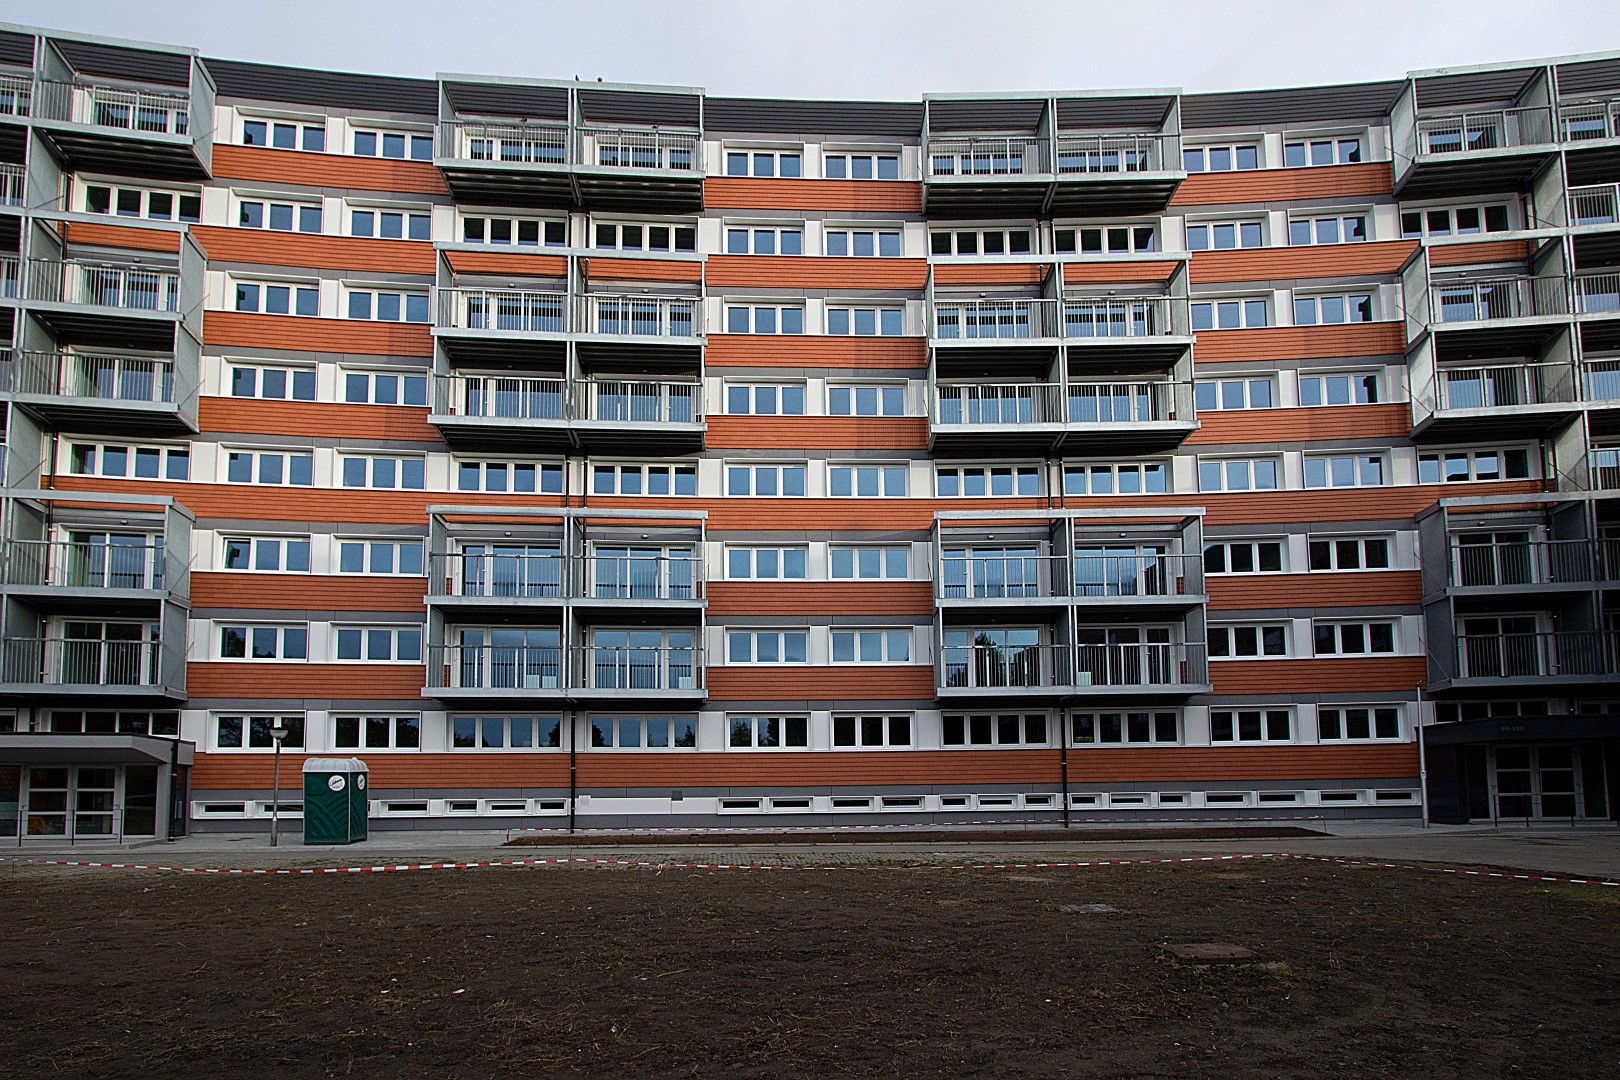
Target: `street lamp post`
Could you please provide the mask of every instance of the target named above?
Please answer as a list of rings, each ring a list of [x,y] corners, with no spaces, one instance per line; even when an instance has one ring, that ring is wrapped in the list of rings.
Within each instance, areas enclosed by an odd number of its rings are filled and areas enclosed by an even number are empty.
[[[283,740],[288,733],[287,727],[277,722],[269,729],[274,743],[274,770],[272,812],[271,846],[278,846],[279,823],[280,761]]]

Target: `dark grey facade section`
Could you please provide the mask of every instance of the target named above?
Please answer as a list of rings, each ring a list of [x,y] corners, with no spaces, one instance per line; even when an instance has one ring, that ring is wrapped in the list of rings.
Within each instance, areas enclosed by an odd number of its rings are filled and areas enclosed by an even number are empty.
[[[1560,96],[1567,97],[1574,95],[1608,95],[1620,88],[1620,58],[1606,59],[1560,65],[1556,70]]]
[[[921,133],[923,110],[918,103],[848,101],[774,100],[747,98],[709,97],[705,99],[705,126],[709,131],[732,132],[776,132],[794,134],[838,134],[916,137]]]
[[[52,43],[62,56],[79,74],[133,80],[188,88],[190,82],[190,57],[180,54],[139,50],[87,42],[57,39]]]
[[[1543,68],[1521,68],[1507,70],[1494,70],[1446,75],[1434,75],[1417,79],[1416,90],[1418,109],[1425,110],[1489,103],[1512,104]]]
[[[34,62],[34,38],[30,35],[0,31],[0,62],[31,68]]]
[[[702,97],[697,93],[683,93],[624,91],[601,89],[582,84],[578,97],[581,120],[588,124],[602,123],[667,124],[695,128],[701,123]]]
[[[444,83],[445,94],[452,108],[459,114],[477,114],[490,117],[520,117],[566,122],[569,117],[569,90],[565,87],[544,87],[495,83],[448,81]],[[432,111],[437,112],[436,103]]]
[[[204,64],[214,79],[219,96],[335,108],[368,110],[392,113],[414,113],[436,118],[438,114],[438,90],[435,81],[387,76],[342,73],[218,59],[205,59]]]
[[[1399,80],[1295,89],[1249,91],[1184,95],[1182,99],[1182,129],[1283,123],[1306,124],[1387,115],[1404,83]]]

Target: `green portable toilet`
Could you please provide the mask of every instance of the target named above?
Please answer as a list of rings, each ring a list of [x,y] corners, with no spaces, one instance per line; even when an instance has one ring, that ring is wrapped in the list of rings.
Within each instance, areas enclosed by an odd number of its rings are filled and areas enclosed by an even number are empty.
[[[368,835],[368,770],[365,762],[357,758],[309,758],[303,764],[304,794],[303,828],[305,845],[346,844],[366,840]]]

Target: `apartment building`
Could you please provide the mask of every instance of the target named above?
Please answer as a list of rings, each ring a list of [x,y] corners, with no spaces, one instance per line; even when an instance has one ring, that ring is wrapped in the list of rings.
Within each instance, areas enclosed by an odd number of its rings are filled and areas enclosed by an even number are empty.
[[[710,96],[699,89],[450,74],[423,81],[205,59],[193,50],[9,26],[0,31],[0,323],[5,338],[5,488],[0,501],[0,837],[132,837],[267,828],[272,806],[296,822],[300,762],[310,754],[366,760],[374,828],[1393,817],[1469,820],[1614,820],[1620,807],[1620,54],[1428,72],[1363,84],[1203,95],[1167,89],[927,96],[915,102],[781,101]],[[276,730],[282,736],[282,793],[272,790]]]

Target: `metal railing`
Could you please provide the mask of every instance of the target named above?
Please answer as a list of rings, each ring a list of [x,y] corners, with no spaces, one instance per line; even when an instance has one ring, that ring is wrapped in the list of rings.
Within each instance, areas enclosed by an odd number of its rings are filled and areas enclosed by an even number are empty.
[[[1584,375],[1583,399],[1589,401],[1605,401],[1620,400],[1620,358],[1595,358],[1583,361]]]
[[[1480,635],[1457,635],[1458,675],[1462,678],[1525,678],[1567,675],[1603,675],[1616,673],[1616,635],[1599,631],[1576,631],[1572,632],[1533,632]]]
[[[933,306],[934,338],[946,340],[1012,340],[1034,338],[1053,338],[1058,336],[1058,301],[1042,299],[1009,299],[1003,300],[936,301]]]
[[[1034,175],[1050,174],[1047,140],[1036,137],[960,137],[956,138],[930,138],[925,150],[929,178]]]
[[[979,383],[964,385],[945,384],[936,386],[935,423],[942,426],[1007,425],[1061,423],[1064,418],[1064,390],[1062,384],[998,383]]]
[[[25,198],[26,171],[24,165],[8,164],[0,164],[0,204],[19,207],[24,205]]]
[[[1544,540],[1467,542],[1464,537],[1452,537],[1451,585],[1458,588],[1561,583],[1586,583],[1594,580],[1600,555],[1593,542],[1585,540],[1548,541]]]
[[[582,308],[581,332],[617,336],[641,336],[688,339],[702,335],[701,302],[695,298],[592,294],[580,297]]]
[[[430,647],[426,683],[431,688],[445,688],[524,691],[581,689],[639,691],[700,690],[704,687],[703,654],[698,647],[617,645],[549,646],[446,645]]]
[[[562,597],[565,577],[565,562],[560,551],[539,551],[504,548],[499,544],[490,544],[487,552],[429,553],[429,594],[435,596],[494,597],[513,599],[553,599]]]
[[[1044,688],[1181,686],[1191,684],[1201,655],[1196,647],[1181,643],[1131,643],[1125,644],[1036,645],[1003,647],[994,645],[942,646],[939,674],[941,688]]]
[[[33,110],[34,80],[30,77],[24,76],[2,75],[0,79],[0,115],[6,115],[23,117],[31,115]]]
[[[574,385],[580,402],[577,418],[594,421],[645,423],[695,423],[702,419],[701,385],[693,382],[666,380],[593,380]]]
[[[580,163],[598,166],[688,172],[696,171],[701,159],[701,137],[700,133],[608,128],[581,128],[578,133],[581,141]]]
[[[1536,106],[1432,116],[1419,116],[1416,122],[1419,153],[1433,155],[1483,151],[1552,143],[1553,133],[1550,108]]]
[[[437,326],[444,328],[541,333],[562,333],[566,331],[567,295],[560,292],[463,288],[439,288],[438,293]]]
[[[516,376],[470,376],[453,375],[436,377],[437,411],[442,414],[471,417],[531,420],[566,420],[566,383],[563,379]]]
[[[1189,557],[1150,547],[1112,546],[1079,546],[1072,557],[1073,570],[1072,593],[1076,597],[1099,598],[1157,597],[1179,595],[1190,558],[1198,560],[1193,565],[1201,570],[1202,556]]]
[[[441,645],[428,647],[427,684],[428,688],[449,688],[503,690],[559,690],[565,688],[564,649],[559,645]]]
[[[1068,423],[1120,424],[1156,422],[1180,419],[1190,411],[1178,401],[1178,384],[1167,381],[1106,383],[1071,383],[1067,385]]]
[[[41,79],[36,86],[35,115],[45,118],[147,134],[188,135],[190,99],[188,94],[131,89],[105,85],[87,85]]]
[[[0,297],[11,299],[20,298],[22,294],[21,281],[21,262],[19,257],[0,255]]]
[[[565,123],[495,123],[446,121],[439,125],[436,152],[440,158],[481,162],[561,166],[568,164],[569,131]]]
[[[581,689],[634,691],[699,690],[704,688],[704,670],[701,651],[695,647],[586,645],[575,648],[576,665],[573,685]]]
[[[110,539],[80,540],[9,540],[4,547],[4,580],[7,585],[162,591],[164,587],[164,545],[160,542],[132,543],[115,535]]]
[[[1149,548],[1118,546],[1079,547],[1073,556],[1011,553],[945,552],[940,561],[935,594],[941,599],[1018,599],[1064,597],[1111,598],[1179,596],[1188,558]]]
[[[1602,272],[1598,273],[1577,273],[1571,278],[1570,289],[1573,310],[1577,314],[1600,314],[1620,313],[1620,272]]]
[[[1568,364],[1536,363],[1527,364],[1440,368],[1436,373],[1441,409],[1475,409],[1530,405],[1570,400],[1573,392],[1572,380],[1566,378],[1562,394],[1555,378],[1561,372],[1567,376],[1571,370]]]
[[[18,355],[14,386],[17,393],[116,401],[169,404],[175,402],[175,360],[163,358],[38,351],[22,351]]]
[[[1589,490],[1620,490],[1620,449],[1605,447],[1591,447],[1588,453]]]
[[[74,260],[35,259],[29,259],[28,298],[35,301],[57,302],[143,311],[176,312],[180,310],[181,275],[177,270]]]
[[[1561,277],[1511,277],[1454,281],[1432,281],[1430,285],[1430,309],[1432,321],[1436,323],[1456,323],[1566,314],[1568,310],[1566,291]]]
[[[1135,338],[1168,334],[1172,332],[1169,299],[1162,297],[1114,298],[1082,298],[1065,298],[1063,302],[1063,337],[1068,338]]]
[[[595,554],[577,560],[581,573],[578,596],[591,599],[692,600],[703,598],[703,586],[699,564],[689,556],[641,554],[633,551],[613,555]]]
[[[1573,142],[1620,137],[1620,96],[1587,101],[1563,103],[1559,107],[1560,136],[1563,141]]]
[[[1620,184],[1602,184],[1569,188],[1568,194],[1568,210],[1570,223],[1575,226],[1615,223],[1620,220]]]
[[[1167,136],[1130,134],[1067,135],[1059,134],[1057,138],[1056,161],[1058,175],[1107,174],[1159,171],[1165,168]]]
[[[114,640],[49,637],[28,638],[8,637],[3,643],[4,668],[0,683],[66,685],[93,687],[159,686],[159,642],[152,640]]]

